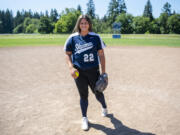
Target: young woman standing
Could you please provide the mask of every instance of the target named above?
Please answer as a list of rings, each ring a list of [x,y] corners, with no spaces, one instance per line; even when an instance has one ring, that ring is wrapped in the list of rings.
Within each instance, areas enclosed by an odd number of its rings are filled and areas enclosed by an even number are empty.
[[[70,35],[65,44],[64,47],[65,52],[66,56],[66,60],[68,64],[70,71],[71,74],[75,81],[80,97],[80,104],[82,115],[82,129],[84,130],[88,130],[88,120],[87,116],[88,100],[88,87],[89,85],[92,91],[95,95],[97,100],[101,103],[102,107],[102,116],[106,116],[107,114],[107,108],[104,96],[105,95],[101,92],[96,92],[94,91],[95,85],[97,80],[100,75],[99,66],[100,63],[101,65],[101,74],[106,73],[105,62],[105,57],[103,49],[105,45],[101,39],[100,36],[93,32],[92,31],[92,24],[90,18],[86,15],[80,15],[77,21],[76,25],[74,29],[74,33]]]

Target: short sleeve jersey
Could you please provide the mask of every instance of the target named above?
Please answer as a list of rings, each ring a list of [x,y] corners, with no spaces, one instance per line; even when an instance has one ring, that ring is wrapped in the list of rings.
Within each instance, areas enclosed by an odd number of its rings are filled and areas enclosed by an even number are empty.
[[[89,32],[86,36],[82,36],[77,32],[72,34],[71,34],[67,40],[66,41],[64,47],[64,51],[68,51],[72,52],[72,63],[79,68],[84,70],[89,69],[95,67],[96,67],[99,65],[98,50],[105,48],[105,44],[104,43],[101,39],[99,35],[93,32]]]

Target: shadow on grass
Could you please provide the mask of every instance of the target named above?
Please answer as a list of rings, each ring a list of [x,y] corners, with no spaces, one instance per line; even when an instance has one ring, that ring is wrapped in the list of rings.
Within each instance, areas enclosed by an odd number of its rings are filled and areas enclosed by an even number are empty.
[[[108,114],[107,116],[111,121],[114,126],[114,129],[106,127],[103,125],[91,123],[89,123],[89,128],[93,128],[99,130],[100,130],[106,134],[107,135],[154,135],[156,134],[148,133],[144,133],[137,130],[133,129],[130,128],[125,126],[122,122],[114,117],[113,114]]]

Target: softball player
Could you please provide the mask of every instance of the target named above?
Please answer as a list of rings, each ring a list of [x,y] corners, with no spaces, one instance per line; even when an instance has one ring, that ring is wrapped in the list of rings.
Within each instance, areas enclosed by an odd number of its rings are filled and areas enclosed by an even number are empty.
[[[88,100],[88,87],[89,85],[92,91],[95,95],[97,100],[101,103],[102,107],[102,116],[106,116],[107,114],[107,108],[104,96],[104,94],[100,92],[95,92],[94,89],[96,81],[97,81],[100,74],[99,67],[99,62],[100,60],[101,68],[101,72],[105,74],[105,58],[103,49],[105,45],[101,39],[96,33],[92,32],[92,24],[90,18],[86,15],[80,15],[77,21],[76,25],[74,29],[74,33],[70,35],[65,44],[64,47],[65,52],[66,56],[66,60],[68,64],[71,74],[75,81],[80,97],[80,104],[82,115],[82,129],[84,130],[88,130],[88,120],[87,116]]]

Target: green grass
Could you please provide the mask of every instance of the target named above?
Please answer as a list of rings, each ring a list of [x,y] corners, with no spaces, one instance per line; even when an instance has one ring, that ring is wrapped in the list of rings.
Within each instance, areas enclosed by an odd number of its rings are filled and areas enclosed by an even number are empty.
[[[137,46],[167,46],[180,47],[180,35],[170,34],[171,35],[167,35],[147,34],[123,34],[121,35],[121,39],[112,39],[112,34],[100,34],[100,35],[107,46],[115,45],[126,46],[132,46],[130,45]],[[64,45],[65,42],[69,34],[43,34],[45,35],[37,34],[11,34],[7,35],[0,35],[0,47],[22,46],[31,46],[50,45]]]
[[[29,34],[31,35],[23,34],[16,34],[18,35],[13,34],[11,35],[0,35],[0,47],[3,47],[8,46],[6,47],[15,46],[31,46],[48,45],[63,45],[65,43],[66,39],[69,36],[67,35],[56,35],[50,34],[52,35],[47,34],[43,35],[37,34]]]

